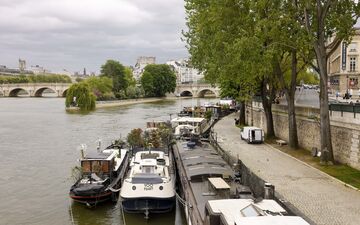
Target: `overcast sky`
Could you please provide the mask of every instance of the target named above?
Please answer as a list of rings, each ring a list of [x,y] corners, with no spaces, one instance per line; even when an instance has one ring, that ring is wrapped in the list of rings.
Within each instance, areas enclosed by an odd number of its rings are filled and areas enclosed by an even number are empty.
[[[5,65],[11,68],[18,67],[18,58],[26,59],[27,67],[38,64],[53,71],[60,71],[64,69],[71,71],[82,71],[85,66],[88,71],[98,72],[101,65],[108,59],[115,59],[126,65],[134,65],[138,56],[156,56],[157,62],[162,63],[170,59],[177,59],[187,57],[188,55],[185,45],[181,40],[181,32],[185,27],[184,1],[180,0],[0,0],[0,65]]]

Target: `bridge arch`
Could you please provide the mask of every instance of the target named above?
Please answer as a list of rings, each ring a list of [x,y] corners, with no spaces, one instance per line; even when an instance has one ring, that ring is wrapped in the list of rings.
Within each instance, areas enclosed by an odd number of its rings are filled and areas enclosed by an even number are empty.
[[[199,90],[197,96],[197,97],[202,98],[206,96],[204,95],[211,97],[217,97],[217,93],[213,90],[205,88],[206,89]]]
[[[65,89],[62,93],[61,95],[62,97],[66,97],[68,89]]]
[[[193,96],[193,93],[189,90],[183,90],[180,94],[180,96]]]
[[[56,91],[51,88],[47,87],[43,87],[36,89],[34,93],[34,96],[37,97],[42,97],[45,90],[50,90],[52,94],[53,93],[56,93]]]
[[[22,92],[26,92],[28,96],[29,95],[31,94],[26,90],[22,88],[15,88],[9,91],[9,97],[18,97],[19,94],[22,90]]]

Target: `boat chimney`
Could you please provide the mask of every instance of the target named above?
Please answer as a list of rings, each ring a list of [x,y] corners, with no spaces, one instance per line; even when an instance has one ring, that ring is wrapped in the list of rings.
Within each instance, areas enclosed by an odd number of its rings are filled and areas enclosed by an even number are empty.
[[[85,144],[81,144],[80,147],[81,159],[84,159],[85,158],[85,154],[86,146]]]
[[[274,199],[275,190],[275,186],[270,183],[267,183],[267,181],[264,185],[264,199]]]
[[[98,139],[97,142],[97,150],[100,151],[101,145],[101,139]]]

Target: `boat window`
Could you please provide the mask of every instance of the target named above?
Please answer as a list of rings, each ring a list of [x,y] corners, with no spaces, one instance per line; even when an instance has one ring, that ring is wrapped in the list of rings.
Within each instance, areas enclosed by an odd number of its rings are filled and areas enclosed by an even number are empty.
[[[155,170],[154,166],[142,166],[142,173],[149,174],[151,174],[155,172]]]
[[[262,216],[261,209],[260,209],[254,205],[252,204],[249,205],[244,208],[240,210],[241,214],[245,217],[251,217]]]
[[[82,161],[81,163],[82,167],[82,171],[85,173],[95,172],[100,173],[109,173],[110,167],[109,161],[100,161],[93,160],[89,161]]]
[[[138,174],[132,178],[132,183],[135,184],[143,183],[148,184],[156,184],[163,183],[163,181],[161,177],[157,175],[153,174],[155,175],[142,174]]]
[[[160,165],[165,165],[166,163],[165,159],[159,158],[157,160],[157,164]]]
[[[155,159],[159,157],[159,154],[157,153],[144,153],[142,154],[141,155],[141,159]]]

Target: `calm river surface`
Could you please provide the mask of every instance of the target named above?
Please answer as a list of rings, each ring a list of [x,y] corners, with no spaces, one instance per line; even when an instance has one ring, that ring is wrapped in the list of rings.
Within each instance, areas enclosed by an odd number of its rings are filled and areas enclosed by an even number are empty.
[[[71,177],[71,169],[75,166],[80,155],[78,148],[80,144],[84,143],[88,145],[88,150],[95,149],[97,139],[102,139],[103,146],[110,144],[111,140],[121,137],[125,137],[132,128],[144,128],[146,122],[154,120],[168,120],[170,113],[174,115],[181,110],[183,106],[190,106],[209,101],[216,102],[216,99],[184,99],[172,101],[168,100],[160,102],[101,109],[86,115],[66,113],[64,109],[64,99],[60,98],[0,98],[0,224],[76,224],[80,225],[91,224],[124,224],[120,210],[119,204],[104,204],[93,209],[89,209],[83,206],[72,202],[68,196],[68,191],[73,181]],[[150,220],[146,222],[142,214],[134,215],[125,215],[126,225],[154,224],[161,225],[184,224],[182,212],[178,206],[175,211],[171,213],[151,216]]]

